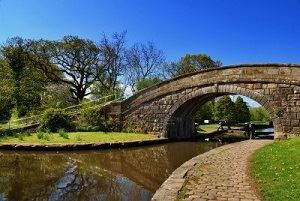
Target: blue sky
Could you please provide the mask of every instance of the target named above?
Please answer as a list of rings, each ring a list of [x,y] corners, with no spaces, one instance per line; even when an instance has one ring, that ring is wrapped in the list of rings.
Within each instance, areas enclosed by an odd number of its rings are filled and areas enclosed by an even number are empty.
[[[165,0],[55,0],[0,0],[0,42],[3,43],[8,37],[19,36],[27,38],[34,38],[59,39],[66,35],[74,35],[99,41],[102,33],[110,34],[116,32],[127,31],[127,41],[128,45],[139,42],[153,41],[157,47],[163,50],[168,60],[175,60],[188,53],[205,53],[216,59],[220,60],[224,65],[247,63],[265,63],[269,62],[284,63],[300,63],[300,0]]]

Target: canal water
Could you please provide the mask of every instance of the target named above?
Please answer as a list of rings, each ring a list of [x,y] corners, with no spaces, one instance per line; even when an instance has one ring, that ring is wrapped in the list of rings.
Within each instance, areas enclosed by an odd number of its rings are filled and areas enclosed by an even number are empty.
[[[216,142],[175,142],[161,145],[122,149],[95,151],[59,152],[32,152],[0,151],[0,201],[8,200],[13,201],[33,200],[42,201],[46,200],[55,201],[61,200],[74,201],[98,200],[117,201],[121,200],[128,201],[146,201],[150,200],[154,193],[173,171],[183,163],[195,156],[219,146]]]

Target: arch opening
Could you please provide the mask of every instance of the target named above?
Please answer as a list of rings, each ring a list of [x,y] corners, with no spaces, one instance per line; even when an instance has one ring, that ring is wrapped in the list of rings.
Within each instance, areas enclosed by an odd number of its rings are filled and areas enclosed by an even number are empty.
[[[190,98],[181,100],[172,107],[171,113],[165,123],[166,127],[165,133],[165,137],[172,138],[191,138],[197,136],[198,134],[196,126],[197,126],[195,119],[196,114],[200,107],[209,101],[217,99],[219,97],[232,95],[237,96],[245,96],[255,101],[260,104],[262,108],[263,108],[269,113],[269,117],[271,121],[274,126],[274,133],[276,129],[276,124],[278,123],[278,119],[273,115],[272,106],[266,101],[262,98],[258,100],[257,99],[245,94],[240,93],[228,92],[212,92],[204,94],[195,96]]]

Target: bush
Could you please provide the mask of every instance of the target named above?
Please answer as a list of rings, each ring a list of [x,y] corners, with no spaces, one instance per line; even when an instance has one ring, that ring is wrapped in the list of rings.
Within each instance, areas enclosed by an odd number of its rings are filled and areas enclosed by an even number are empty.
[[[64,129],[60,129],[58,132],[60,136],[61,137],[65,139],[69,139],[69,137],[68,133],[65,132]]]
[[[61,109],[56,109],[50,108],[45,111],[43,115],[40,127],[42,131],[46,131],[47,130],[50,132],[56,132],[60,129],[64,129],[68,131],[71,131],[74,127],[72,124],[70,119],[66,113]]]
[[[81,134],[77,134],[76,136],[76,140],[79,141],[83,140],[82,139],[80,135]]]
[[[43,139],[44,137],[44,133],[40,132],[38,133],[37,134],[37,138],[39,139]]]
[[[43,139],[49,141],[50,141],[51,138],[53,138],[53,135],[49,133],[45,133]]]
[[[81,109],[80,116],[80,125],[78,128],[79,130],[84,131],[106,131],[108,130],[106,125],[105,122],[103,113],[101,107],[88,107],[90,108],[85,108]]]
[[[50,141],[50,139],[54,138],[52,137],[54,136],[50,133],[46,133],[40,132],[38,134],[37,132],[37,137],[38,139]]]

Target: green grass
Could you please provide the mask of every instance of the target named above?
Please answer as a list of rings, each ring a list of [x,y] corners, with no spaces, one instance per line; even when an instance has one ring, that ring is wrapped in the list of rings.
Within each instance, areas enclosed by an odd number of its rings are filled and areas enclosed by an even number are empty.
[[[269,122],[261,121],[251,121],[251,123],[258,125],[269,125]]]
[[[203,125],[199,125],[197,129],[202,133],[206,133],[214,131],[218,129],[219,125],[217,124],[205,124]]]
[[[53,134],[45,133],[36,133],[29,135],[22,135],[10,136],[0,137],[0,144],[12,144],[16,143],[21,144],[44,144],[49,143],[58,144],[81,143],[94,143],[117,142],[124,142],[142,140],[146,140],[155,139],[158,137],[150,134],[128,133],[120,133],[112,132],[108,133],[100,132],[76,132],[72,133],[67,133],[68,137],[62,135],[58,133],[51,133]]]
[[[266,201],[300,201],[300,138],[298,138],[282,141],[277,141],[272,144],[262,148],[257,151],[252,159],[250,168],[251,174],[255,179],[257,183],[260,190],[261,194]]]

